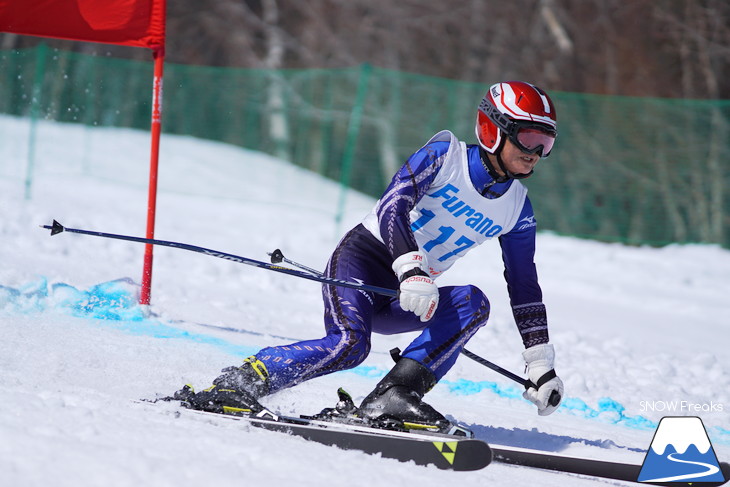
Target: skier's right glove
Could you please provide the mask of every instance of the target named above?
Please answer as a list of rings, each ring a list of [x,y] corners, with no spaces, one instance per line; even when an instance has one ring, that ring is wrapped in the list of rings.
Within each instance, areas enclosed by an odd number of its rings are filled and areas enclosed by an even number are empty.
[[[400,283],[399,298],[401,308],[406,311],[411,311],[418,316],[423,323],[432,318],[438,305],[439,297],[438,287],[426,271],[426,255],[420,251],[412,251],[400,256],[393,262],[392,267]]]
[[[523,357],[526,363],[528,376],[530,384],[527,390],[523,393],[523,397],[534,403],[538,408],[538,415],[547,416],[556,410],[562,400],[564,392],[564,386],[562,381],[556,374],[554,368],[554,360],[555,354],[553,345],[545,343],[533,346],[523,351]]]

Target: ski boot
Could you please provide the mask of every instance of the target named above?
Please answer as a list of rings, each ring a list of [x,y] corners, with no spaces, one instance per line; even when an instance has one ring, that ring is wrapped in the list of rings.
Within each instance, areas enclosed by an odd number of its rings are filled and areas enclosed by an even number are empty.
[[[444,416],[422,400],[423,395],[437,383],[436,378],[432,372],[416,360],[401,357],[396,364],[386,376],[379,382],[375,388],[363,401],[359,409],[359,414],[368,419],[375,426],[391,429],[426,429],[442,431],[449,430],[452,425]]]
[[[215,379],[212,386],[196,394],[188,384],[174,394],[173,398],[182,402],[185,407],[211,412],[238,415],[255,415],[266,410],[257,400],[269,393],[268,373],[264,364],[253,356],[246,359],[240,367],[232,366],[222,370],[223,374]]]

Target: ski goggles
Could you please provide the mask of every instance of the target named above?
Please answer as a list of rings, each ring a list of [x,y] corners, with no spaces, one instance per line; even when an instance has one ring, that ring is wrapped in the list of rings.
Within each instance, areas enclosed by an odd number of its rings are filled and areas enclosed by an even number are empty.
[[[530,154],[538,153],[542,157],[547,157],[551,151],[555,141],[555,133],[551,134],[541,127],[529,126],[522,126],[515,123],[515,128],[511,132],[507,134],[510,140],[523,152]]]
[[[515,145],[522,151],[529,154],[539,153],[540,157],[548,157],[554,144],[557,133],[554,129],[547,126],[528,121],[522,121],[513,119],[500,112],[497,108],[490,103],[485,98],[480,105],[479,108],[510,140]]]

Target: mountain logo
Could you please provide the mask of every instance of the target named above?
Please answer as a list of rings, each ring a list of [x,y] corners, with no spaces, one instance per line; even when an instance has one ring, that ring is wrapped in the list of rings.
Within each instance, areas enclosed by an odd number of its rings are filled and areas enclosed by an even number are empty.
[[[711,443],[700,417],[663,417],[659,424],[645,458],[638,478],[639,482],[665,483],[680,482],[684,483],[693,482],[726,482]]]

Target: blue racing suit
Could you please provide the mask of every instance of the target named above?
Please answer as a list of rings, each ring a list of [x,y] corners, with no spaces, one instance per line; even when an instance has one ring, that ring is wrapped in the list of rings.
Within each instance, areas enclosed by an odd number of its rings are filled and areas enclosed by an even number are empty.
[[[525,347],[548,342],[547,320],[534,262],[536,224],[531,203],[519,181],[495,182],[482,162],[479,146],[460,143],[451,133],[445,131],[438,134],[411,156],[396,174],[371,214],[342,238],[331,256],[325,272],[328,276],[398,290],[399,283],[391,266],[397,256],[419,249],[427,253],[430,274],[435,279],[469,250],[487,239],[497,237],[501,246],[507,284],[514,316]],[[473,285],[439,287],[439,306],[432,319],[424,323],[415,314],[401,310],[398,299],[351,288],[323,285],[325,337],[287,345],[264,348],[255,355],[268,369],[270,393],[315,377],[356,366],[368,357],[371,333],[390,334],[419,331],[420,335],[405,349],[402,356],[416,360],[432,371],[438,381],[452,367],[465,344],[489,318],[490,304],[483,292]]]

